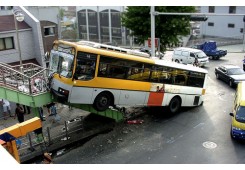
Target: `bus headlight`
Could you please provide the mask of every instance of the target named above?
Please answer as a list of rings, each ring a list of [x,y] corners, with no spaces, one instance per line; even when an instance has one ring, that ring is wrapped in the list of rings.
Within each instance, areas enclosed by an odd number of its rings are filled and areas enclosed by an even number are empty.
[[[240,128],[233,126],[232,125],[232,130],[242,130]]]
[[[58,91],[59,93],[68,97],[69,95],[69,91],[61,88],[58,88]]]

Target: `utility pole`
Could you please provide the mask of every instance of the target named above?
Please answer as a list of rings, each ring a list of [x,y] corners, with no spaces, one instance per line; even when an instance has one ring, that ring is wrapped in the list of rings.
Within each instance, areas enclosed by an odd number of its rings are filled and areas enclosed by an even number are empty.
[[[150,11],[151,17],[151,57],[154,57],[155,55],[155,7],[153,6],[151,6],[151,13]]]

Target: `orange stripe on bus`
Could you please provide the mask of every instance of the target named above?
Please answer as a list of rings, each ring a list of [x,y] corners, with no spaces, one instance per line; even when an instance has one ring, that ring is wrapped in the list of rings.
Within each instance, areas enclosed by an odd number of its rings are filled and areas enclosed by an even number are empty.
[[[162,106],[163,96],[164,98],[164,93],[162,92],[150,92],[150,93],[147,105],[150,106]]]

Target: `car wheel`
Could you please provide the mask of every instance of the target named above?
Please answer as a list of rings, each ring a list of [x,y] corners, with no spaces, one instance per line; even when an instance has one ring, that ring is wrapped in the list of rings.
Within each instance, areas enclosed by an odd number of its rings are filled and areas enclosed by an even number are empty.
[[[232,87],[233,87],[233,83],[232,80],[229,80],[229,86]]]
[[[178,96],[175,97],[170,101],[169,106],[169,111],[174,114],[175,112],[176,114],[179,110],[181,106],[181,101],[180,97],[176,97]]]
[[[216,78],[219,79],[220,78],[218,73],[216,73]]]
[[[101,93],[95,98],[94,103],[93,105],[96,110],[99,111],[106,111],[104,110],[108,109],[111,104],[112,99],[110,94],[106,92],[103,92]]]
[[[180,63],[179,60],[176,59],[175,61],[176,63]]]

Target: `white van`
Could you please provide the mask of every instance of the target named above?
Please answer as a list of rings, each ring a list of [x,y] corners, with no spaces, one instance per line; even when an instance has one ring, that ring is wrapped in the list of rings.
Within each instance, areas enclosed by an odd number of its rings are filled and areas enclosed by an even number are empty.
[[[209,59],[203,51],[201,50],[190,48],[184,47],[181,47],[174,49],[172,59],[172,61],[185,64],[193,64],[196,57],[198,60],[199,67],[200,66],[205,66],[208,62],[209,64]]]

